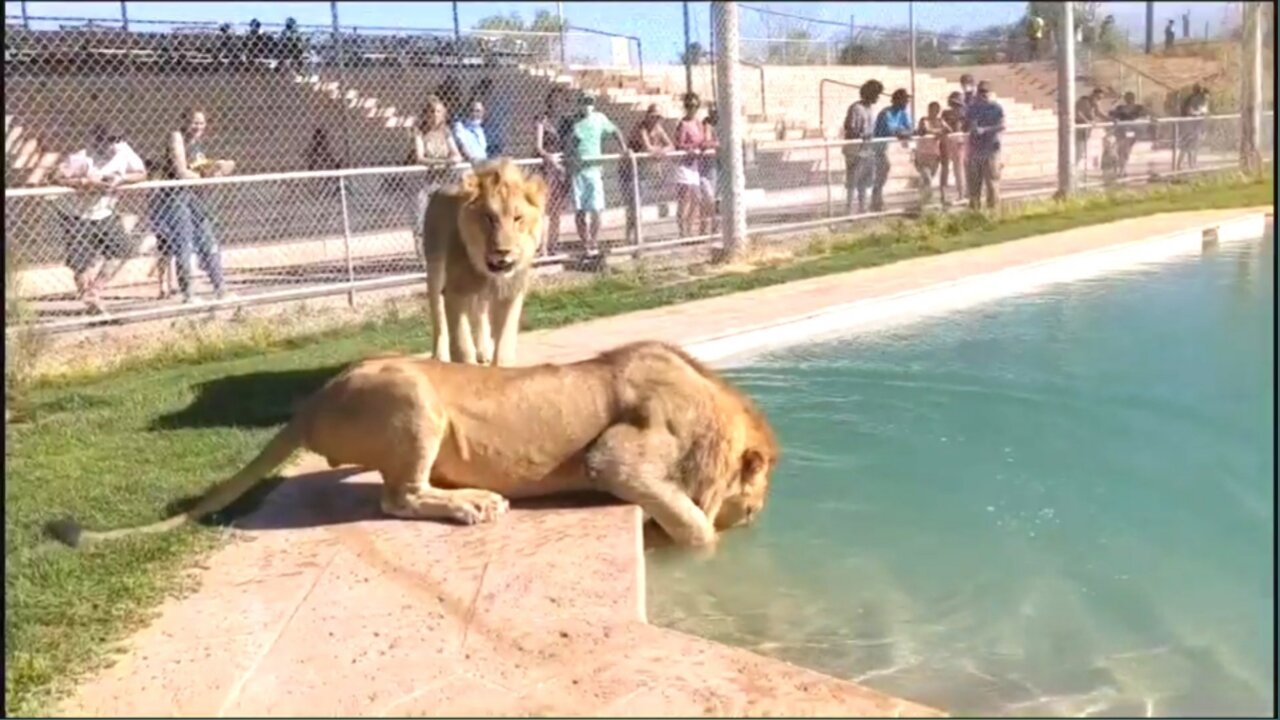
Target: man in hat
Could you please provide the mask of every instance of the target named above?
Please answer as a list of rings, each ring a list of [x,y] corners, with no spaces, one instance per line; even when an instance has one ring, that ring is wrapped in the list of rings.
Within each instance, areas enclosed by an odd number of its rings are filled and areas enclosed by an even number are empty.
[[[570,171],[577,232],[584,245],[584,255],[578,264],[592,268],[603,267],[606,258],[599,252],[598,241],[601,213],[605,208],[605,197],[601,161],[597,158],[603,154],[603,140],[606,135],[613,136],[624,156],[630,156],[630,151],[616,126],[604,115],[596,110],[594,96],[583,92],[579,97],[578,118],[573,122],[567,141],[566,163]]]
[[[888,141],[883,139],[895,138],[906,141],[912,137],[914,129],[908,105],[911,96],[906,90],[899,88],[892,93],[890,105],[880,111],[875,123],[874,136],[878,141],[875,146],[876,173],[872,193],[872,212],[883,212],[883,189],[887,181],[890,169],[890,163],[888,157]]]
[[[966,110],[966,124],[969,134],[968,148],[970,169],[968,183],[970,207],[975,210],[980,209],[982,196],[985,189],[988,209],[995,209],[999,203],[999,196],[1001,135],[1005,129],[1005,116],[1002,106],[991,97],[991,88],[989,82],[984,80],[978,84],[976,100]]]

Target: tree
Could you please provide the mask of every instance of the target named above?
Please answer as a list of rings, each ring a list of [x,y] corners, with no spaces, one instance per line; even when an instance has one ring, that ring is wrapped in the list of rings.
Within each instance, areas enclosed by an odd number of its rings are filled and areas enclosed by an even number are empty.
[[[531,23],[526,25],[521,15],[515,12],[504,15],[494,15],[483,18],[475,26],[475,30],[493,32],[503,50],[529,53],[535,59],[548,62],[559,61],[560,53],[558,33],[567,28],[567,23],[562,23],[561,19],[547,10],[543,9],[536,12]]]
[[[684,50],[679,54],[679,62],[683,65],[699,65],[707,62],[708,58],[707,52],[699,42],[694,41]]]

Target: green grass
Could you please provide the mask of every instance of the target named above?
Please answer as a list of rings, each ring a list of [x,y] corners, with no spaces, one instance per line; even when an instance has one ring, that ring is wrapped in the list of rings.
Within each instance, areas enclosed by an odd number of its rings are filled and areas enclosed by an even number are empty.
[[[96,377],[37,382],[23,389],[24,423],[6,426],[5,539],[6,565],[5,641],[6,705],[10,714],[47,713],[58,694],[104,659],[106,647],[146,621],[158,601],[181,586],[183,573],[196,555],[218,543],[218,532],[205,526],[74,552],[43,539],[40,526],[52,517],[72,513],[90,527],[117,527],[153,521],[253,456],[276,426],[287,418],[293,400],[316,387],[345,363],[376,350],[425,350],[427,337],[425,320],[416,316],[389,318],[301,339],[252,338],[235,343],[183,348]],[[1120,219],[1170,211],[1267,205],[1273,201],[1273,181],[1215,181],[1154,191],[1091,197],[1066,204],[1032,203],[999,220],[966,213],[895,223],[874,233],[815,240],[807,256],[740,274],[724,274],[655,286],[641,274],[624,274],[570,289],[534,294],[526,307],[526,327],[544,328],[812,277]]]

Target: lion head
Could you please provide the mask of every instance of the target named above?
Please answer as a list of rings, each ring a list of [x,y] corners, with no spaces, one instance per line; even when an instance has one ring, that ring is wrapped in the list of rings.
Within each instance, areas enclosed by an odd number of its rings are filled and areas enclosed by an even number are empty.
[[[505,279],[529,268],[541,244],[548,187],[540,176],[527,177],[511,160],[503,159],[476,168],[465,175],[461,182],[461,189],[465,199],[459,216],[459,229],[468,259],[475,270],[482,275]]]

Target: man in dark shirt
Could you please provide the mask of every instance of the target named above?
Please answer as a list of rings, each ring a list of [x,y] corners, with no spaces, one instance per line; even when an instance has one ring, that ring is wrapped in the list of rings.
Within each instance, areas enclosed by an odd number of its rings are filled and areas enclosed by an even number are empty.
[[[975,101],[967,107],[965,119],[969,134],[968,145],[969,165],[968,184],[970,207],[975,210],[980,209],[983,192],[985,187],[988,208],[995,209],[999,203],[1001,133],[1005,130],[1005,118],[1002,106],[991,98],[990,84],[985,80],[978,84]]]
[[[1132,149],[1136,143],[1138,127],[1128,123],[1133,123],[1148,115],[1144,106],[1136,102],[1136,95],[1132,92],[1126,92],[1123,97],[1123,102],[1112,109],[1109,114],[1110,119],[1120,124],[1116,128],[1116,147],[1118,166],[1118,173],[1122,178],[1127,172],[1127,165]]]

